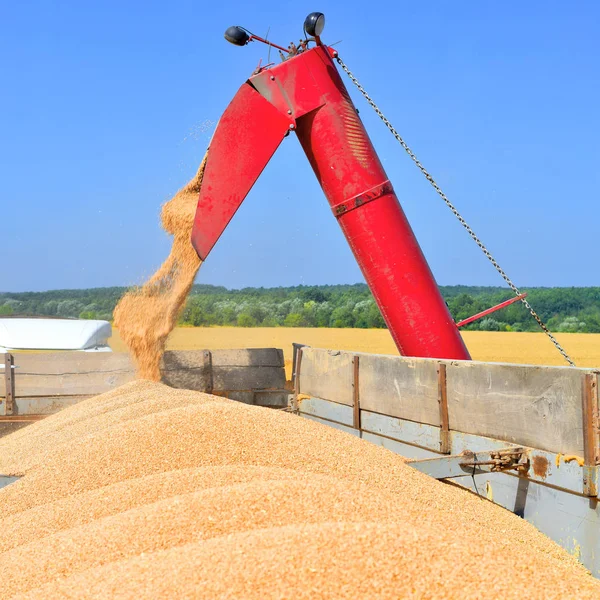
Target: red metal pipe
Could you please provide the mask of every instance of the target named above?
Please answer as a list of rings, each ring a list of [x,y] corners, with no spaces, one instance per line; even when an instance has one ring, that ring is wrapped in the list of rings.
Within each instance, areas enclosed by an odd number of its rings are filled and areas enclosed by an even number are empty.
[[[494,312],[506,307],[510,305],[527,297],[527,293],[523,293],[492,307],[474,315],[457,323],[456,326],[460,328]]]
[[[325,103],[318,109],[297,120],[298,137],[387,324],[400,353],[406,356],[430,357],[469,360],[470,356],[444,301],[424,256],[346,89],[326,49],[316,48],[323,61],[311,64],[311,74],[320,90]]]
[[[221,119],[212,141],[197,210],[192,241],[201,258],[205,258],[287,132],[295,129],[298,137],[386,322],[400,353],[406,356],[428,357],[469,360],[470,356],[437,286],[430,269],[332,59],[335,50],[318,45],[252,77],[242,87]]]
[[[248,42],[255,40],[259,41],[273,47],[286,53],[287,53],[289,52],[289,48],[285,48],[253,34],[248,38]]]

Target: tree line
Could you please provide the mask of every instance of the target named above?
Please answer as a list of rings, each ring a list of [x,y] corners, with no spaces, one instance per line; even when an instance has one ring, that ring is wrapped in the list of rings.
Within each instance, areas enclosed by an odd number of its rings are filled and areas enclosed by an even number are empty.
[[[384,328],[385,324],[366,284],[322,286],[305,286],[230,290],[224,287],[200,284],[194,286],[180,316],[179,324],[195,326],[288,327]],[[111,320],[113,311],[118,301],[128,289],[120,287],[72,290],[56,290],[44,292],[0,293],[0,315],[32,315]],[[568,288],[529,288],[527,298],[552,330],[560,332],[600,332],[600,287]],[[512,297],[510,289],[500,287],[442,286],[441,291],[454,319],[459,321]],[[474,323],[464,329],[491,331],[537,331],[538,327],[526,308],[519,302]]]

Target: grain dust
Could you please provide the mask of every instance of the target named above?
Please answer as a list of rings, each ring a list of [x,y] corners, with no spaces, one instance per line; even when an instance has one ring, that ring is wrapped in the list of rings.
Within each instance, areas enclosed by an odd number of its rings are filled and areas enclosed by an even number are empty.
[[[288,413],[237,403],[197,392],[176,390],[146,381],[137,381],[79,404],[0,440],[0,459],[10,472],[23,474],[22,479],[0,491],[0,598],[245,598],[481,598],[590,598],[599,596],[600,584],[570,555],[522,519],[485,500],[454,486],[444,485],[410,468],[400,456],[347,434]],[[43,449],[43,439],[52,439],[52,452]]]
[[[114,323],[137,364],[138,377],[160,382],[160,365],[168,336],[175,326],[179,315],[191,288],[201,262],[190,241],[196,207],[207,158],[207,152],[194,178],[169,201],[163,206],[161,217],[162,225],[165,231],[174,236],[171,252],[166,260],[157,271],[145,284],[126,293],[120,301],[114,311]]]

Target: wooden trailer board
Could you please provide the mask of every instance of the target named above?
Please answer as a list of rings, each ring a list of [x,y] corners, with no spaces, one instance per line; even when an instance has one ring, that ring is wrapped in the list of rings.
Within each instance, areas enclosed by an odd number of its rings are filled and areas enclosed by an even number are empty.
[[[295,390],[292,407],[302,416],[342,430],[405,456],[413,467],[438,479],[450,479],[523,517],[580,559],[596,576],[600,576],[600,509],[598,505],[598,473],[600,458],[598,370],[398,357],[317,349],[295,344]]]
[[[5,354],[0,369],[0,435],[8,432],[82,400],[111,390],[135,379],[135,367],[127,353],[56,352],[52,353],[25,353]],[[258,349],[226,350],[169,351],[165,353],[162,366],[163,382],[173,387],[208,392],[252,404],[267,406],[287,406],[288,395],[285,388],[284,358],[282,349],[262,348]]]

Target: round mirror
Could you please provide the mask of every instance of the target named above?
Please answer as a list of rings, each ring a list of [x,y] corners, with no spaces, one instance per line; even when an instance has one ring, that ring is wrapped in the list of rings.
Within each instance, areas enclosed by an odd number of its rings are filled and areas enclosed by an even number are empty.
[[[320,37],[325,25],[325,15],[320,12],[313,12],[308,15],[305,20],[304,24],[304,28],[307,34],[313,37]]]
[[[238,26],[230,26],[226,31],[224,35],[225,39],[231,43],[238,46],[242,46],[246,45],[249,39],[248,33]]]

